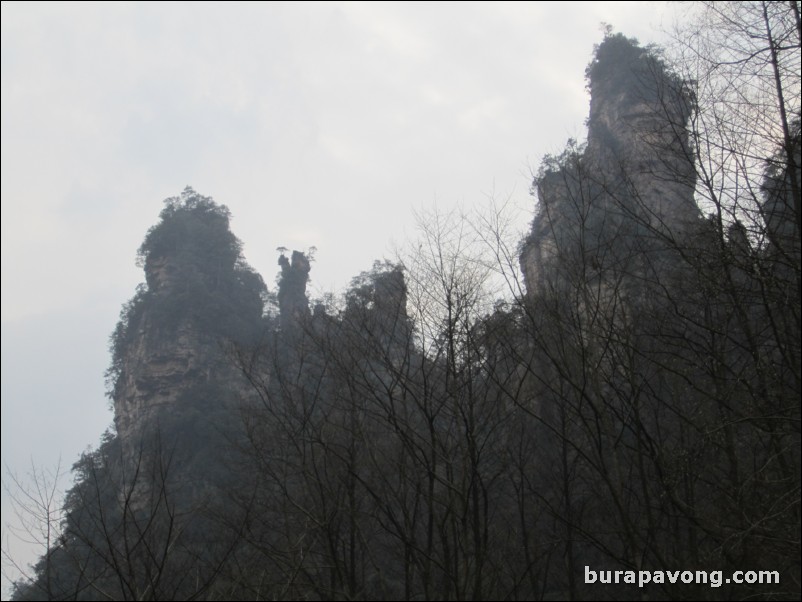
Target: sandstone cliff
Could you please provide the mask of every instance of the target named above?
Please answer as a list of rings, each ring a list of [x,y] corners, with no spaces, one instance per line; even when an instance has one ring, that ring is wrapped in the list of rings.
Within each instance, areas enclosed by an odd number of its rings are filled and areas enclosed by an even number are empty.
[[[262,297],[265,290],[261,278],[243,262],[240,244],[228,228],[229,216],[227,209],[187,188],[180,198],[168,200],[160,222],[150,230],[139,252],[140,262],[145,269],[146,282],[124,310],[112,342],[114,361],[109,374],[116,429],[127,455],[133,458],[142,444],[156,433],[169,437],[191,464],[210,454],[209,448],[218,445],[224,423],[236,421],[238,408],[252,396],[251,389],[231,355],[232,346],[251,344],[262,330]]]
[[[694,102],[683,85],[651,51],[620,35],[607,36],[599,47],[586,73],[591,96],[587,143],[581,146],[573,142],[561,156],[547,158],[533,185],[539,206],[529,236],[522,246],[521,263],[528,291],[532,292],[543,286],[543,272],[559,258],[564,267],[588,266],[597,271],[626,260],[634,252],[643,253],[643,240],[677,236],[700,217],[694,199],[695,173],[686,127]]]

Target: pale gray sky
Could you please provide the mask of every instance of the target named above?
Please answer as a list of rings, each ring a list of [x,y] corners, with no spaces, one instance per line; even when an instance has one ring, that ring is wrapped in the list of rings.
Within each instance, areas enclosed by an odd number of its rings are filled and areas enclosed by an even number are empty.
[[[23,473],[32,459],[40,465],[72,464],[86,447],[95,444],[112,419],[104,394],[103,373],[108,364],[107,342],[121,307],[143,278],[133,259],[147,229],[157,221],[164,197],[177,195],[187,185],[231,208],[233,232],[244,242],[246,258],[273,287],[278,246],[319,249],[311,277],[317,290],[340,289],[414,231],[413,208],[481,204],[490,196],[508,198],[531,212],[530,173],[544,153],[559,151],[568,137],[583,137],[588,104],[583,75],[604,21],[644,43],[661,41],[672,18],[662,2],[348,3],[41,4],[2,2],[2,459],[10,469]],[[3,522],[10,520],[4,493]]]

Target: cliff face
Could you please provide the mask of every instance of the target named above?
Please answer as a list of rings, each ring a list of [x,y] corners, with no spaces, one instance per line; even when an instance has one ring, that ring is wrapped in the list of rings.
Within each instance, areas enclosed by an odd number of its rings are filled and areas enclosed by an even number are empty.
[[[139,252],[147,283],[126,307],[112,341],[114,360],[110,376],[117,434],[130,457],[145,440],[157,433],[168,436],[180,448],[198,451],[212,442],[198,440],[198,434],[209,430],[209,424],[225,417],[235,418],[235,409],[251,396],[250,388],[228,353],[232,346],[248,344],[261,332],[263,284],[260,277],[244,264],[240,254],[240,243],[228,230],[228,210],[188,189],[180,198],[169,200],[159,224],[151,229]]]
[[[118,392],[114,401],[116,431],[121,439],[135,444],[148,427],[154,428],[165,418],[177,418],[181,411],[178,400],[183,389],[197,377],[202,370],[202,359],[209,346],[201,343],[198,331],[186,323],[177,328],[173,336],[164,337],[153,331],[149,317],[145,312],[140,323],[139,335],[132,343],[127,351]]]
[[[609,36],[599,47],[586,73],[591,94],[587,144],[582,147],[573,144],[561,156],[547,158],[533,185],[539,204],[531,233],[522,247],[521,262],[528,290],[532,292],[543,286],[544,271],[559,257],[574,267],[586,263],[597,270],[621,260],[645,239],[677,235],[700,217],[694,199],[695,174],[686,128],[693,104],[681,81],[667,70],[657,57],[621,35]]]

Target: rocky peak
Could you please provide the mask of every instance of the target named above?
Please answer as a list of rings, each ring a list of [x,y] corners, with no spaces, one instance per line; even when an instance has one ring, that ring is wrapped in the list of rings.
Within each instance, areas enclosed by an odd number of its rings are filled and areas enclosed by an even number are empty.
[[[146,283],[125,307],[111,343],[113,362],[108,374],[114,406],[116,430],[125,448],[134,450],[144,435],[156,429],[184,428],[189,424],[242,399],[247,386],[224,352],[225,345],[246,343],[261,331],[263,281],[244,261],[240,253],[241,244],[229,229],[229,213],[226,207],[187,188],[181,196],[167,200],[159,223],[150,229],[139,251],[139,263],[144,268]],[[228,391],[222,396],[211,391]]]
[[[309,315],[309,301],[306,293],[306,289],[311,269],[309,260],[304,253],[294,250],[290,260],[283,253],[279,258],[278,263],[281,268],[278,297],[282,326],[286,328],[297,324]]]
[[[538,208],[531,232],[522,248],[521,262],[528,290],[533,291],[540,286],[544,268],[560,254],[563,259],[576,252],[576,243],[581,234],[585,252],[596,253],[597,257],[590,258],[591,265],[601,264],[598,258],[603,255],[613,262],[624,258],[602,250],[614,245],[625,254],[630,249],[642,247],[643,239],[678,234],[701,216],[694,200],[695,172],[686,127],[694,103],[682,80],[669,71],[652,49],[640,47],[636,41],[618,34],[607,36],[599,46],[586,72],[591,98],[587,144],[579,146],[574,143],[560,156],[546,158],[533,186],[538,198]],[[588,258],[583,255],[569,258],[575,267]]]
[[[653,49],[640,47],[636,41],[619,34],[609,36],[597,47],[593,61],[585,71],[591,96],[590,111],[588,122],[588,145],[605,144],[611,134],[617,141],[637,144],[644,133],[660,131],[672,126],[676,127],[675,135],[682,133],[692,110],[692,100],[683,81],[668,70]],[[685,141],[684,136],[679,135],[670,141],[682,145]]]

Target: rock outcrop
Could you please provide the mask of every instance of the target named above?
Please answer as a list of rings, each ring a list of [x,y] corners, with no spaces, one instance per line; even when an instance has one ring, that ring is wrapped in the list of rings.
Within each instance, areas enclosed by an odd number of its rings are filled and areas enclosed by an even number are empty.
[[[560,156],[547,158],[533,185],[539,204],[531,232],[522,248],[521,263],[528,291],[532,292],[543,285],[543,273],[558,258],[575,268],[581,264],[601,272],[605,267],[624,261],[636,249],[643,251],[643,240],[675,237],[701,216],[694,200],[695,173],[686,127],[694,103],[681,80],[672,74],[653,53],[621,35],[612,35],[603,41],[587,71],[591,99],[587,142],[582,148],[574,143]]]
[[[305,291],[311,268],[309,260],[304,253],[294,250],[290,260],[283,253],[279,258],[278,263],[281,268],[281,274],[279,283],[278,298],[282,328],[290,329],[298,325],[309,316],[309,301]]]
[[[228,229],[229,215],[227,209],[187,188],[180,198],[170,199],[161,215],[161,222],[151,229],[139,252],[140,260],[145,270],[146,282],[124,310],[112,342],[114,361],[109,375],[116,430],[127,456],[133,458],[146,440],[157,433],[170,438],[171,445],[177,445],[191,464],[207,453],[214,443],[201,435],[211,431],[210,425],[236,420],[237,408],[253,393],[231,355],[232,348],[251,343],[262,329],[262,298],[264,287],[261,278],[243,262],[240,252],[240,243]]]

